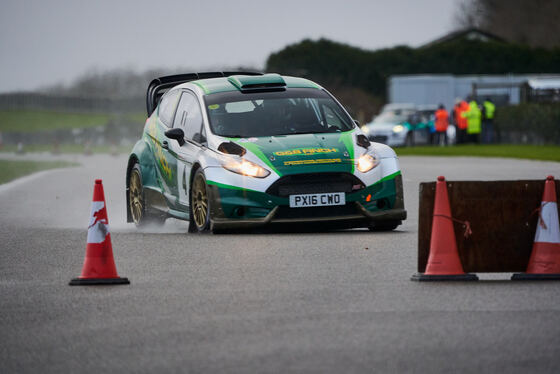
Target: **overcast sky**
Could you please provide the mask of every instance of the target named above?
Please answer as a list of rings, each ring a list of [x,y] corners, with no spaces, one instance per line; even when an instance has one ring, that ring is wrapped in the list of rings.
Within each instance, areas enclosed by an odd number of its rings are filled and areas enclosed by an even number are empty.
[[[201,70],[212,68],[247,66],[262,68],[269,54],[306,38],[317,39],[323,37],[367,49],[404,45],[417,46],[443,35],[453,29],[455,9],[461,0],[321,0],[283,0],[279,1],[221,0],[149,0],[122,1],[118,0],[0,0],[0,92],[19,90],[30,90],[56,83],[68,83],[91,68],[101,70],[125,67],[140,71],[151,68],[189,68]]]

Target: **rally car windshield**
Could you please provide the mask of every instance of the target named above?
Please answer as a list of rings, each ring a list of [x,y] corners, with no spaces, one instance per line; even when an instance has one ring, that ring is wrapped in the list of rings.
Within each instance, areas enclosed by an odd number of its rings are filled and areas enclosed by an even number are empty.
[[[340,106],[326,92],[315,89],[292,89],[284,91],[247,93],[231,92],[209,95],[205,97],[205,102],[212,132],[217,135],[228,137],[256,137],[316,133],[329,133],[347,131],[353,129],[354,125],[353,121]]]

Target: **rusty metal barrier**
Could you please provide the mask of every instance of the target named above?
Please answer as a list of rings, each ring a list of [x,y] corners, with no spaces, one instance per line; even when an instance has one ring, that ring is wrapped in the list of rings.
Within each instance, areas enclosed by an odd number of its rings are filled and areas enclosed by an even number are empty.
[[[534,240],[539,214],[531,214],[540,207],[545,182],[544,178],[540,180],[502,181],[446,181],[452,215],[454,219],[469,222],[472,234],[465,238],[465,226],[460,223],[454,223],[454,228],[459,256],[465,272],[469,273],[490,272],[524,272],[527,268]],[[418,249],[418,273],[424,273],[429,255],[436,182],[420,183]],[[556,196],[560,196],[560,183],[556,182]]]

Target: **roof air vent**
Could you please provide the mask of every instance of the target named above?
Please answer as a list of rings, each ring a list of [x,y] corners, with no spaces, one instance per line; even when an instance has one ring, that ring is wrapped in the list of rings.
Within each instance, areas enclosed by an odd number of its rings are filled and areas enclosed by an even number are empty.
[[[228,77],[228,81],[236,87],[242,91],[268,90],[272,90],[285,89],[286,83],[280,74],[272,73],[270,74],[266,74],[259,76],[254,76],[236,75]]]

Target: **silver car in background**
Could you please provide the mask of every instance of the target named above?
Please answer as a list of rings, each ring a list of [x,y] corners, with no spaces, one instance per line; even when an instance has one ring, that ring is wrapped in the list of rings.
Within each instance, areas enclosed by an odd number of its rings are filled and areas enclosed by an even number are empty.
[[[382,143],[393,147],[398,146],[428,145],[433,144],[435,128],[435,111],[438,109],[436,105],[416,105],[408,103],[385,105],[378,116],[374,117],[372,121],[361,128],[371,141]],[[454,144],[456,137],[456,129],[451,123],[447,130],[448,144]]]
[[[378,116],[374,117],[372,121],[366,124],[362,127],[362,131],[366,134],[371,141],[382,143],[391,146],[413,145],[414,143],[411,134],[409,134],[409,120],[416,114],[417,110],[415,104],[405,103],[386,104]]]

